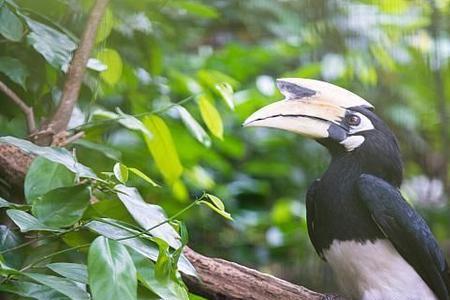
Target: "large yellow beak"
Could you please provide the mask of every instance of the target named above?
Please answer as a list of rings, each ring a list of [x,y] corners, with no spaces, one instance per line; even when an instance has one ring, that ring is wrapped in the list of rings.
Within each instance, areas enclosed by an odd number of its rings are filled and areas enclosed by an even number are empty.
[[[277,79],[277,85],[281,93],[285,96],[285,100],[279,101],[266,106],[257,111],[245,120],[243,126],[250,127],[268,127],[281,129],[294,132],[315,139],[327,138],[334,134],[338,134],[342,139],[345,129],[345,125],[343,122],[347,108],[361,106],[368,108],[374,108],[370,103],[353,93],[344,89],[329,83],[321,81],[309,79],[291,78]]]

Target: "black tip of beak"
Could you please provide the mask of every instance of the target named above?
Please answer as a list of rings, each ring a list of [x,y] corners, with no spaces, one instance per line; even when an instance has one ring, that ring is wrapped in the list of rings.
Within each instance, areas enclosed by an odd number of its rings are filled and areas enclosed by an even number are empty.
[[[276,83],[278,88],[283,95],[285,95],[288,100],[291,99],[300,99],[306,97],[310,97],[316,94],[316,91],[295,84],[281,79],[277,79]]]

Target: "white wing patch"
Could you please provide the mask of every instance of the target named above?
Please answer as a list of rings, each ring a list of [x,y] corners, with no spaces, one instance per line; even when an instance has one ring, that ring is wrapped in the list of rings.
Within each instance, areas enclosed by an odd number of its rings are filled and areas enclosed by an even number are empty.
[[[436,296],[422,279],[408,263],[402,257],[388,240],[379,240],[364,243],[353,241],[339,241],[335,240],[332,244],[329,249],[323,253],[335,273],[343,293],[352,299],[373,300],[385,300],[389,299],[402,300],[437,300]]]

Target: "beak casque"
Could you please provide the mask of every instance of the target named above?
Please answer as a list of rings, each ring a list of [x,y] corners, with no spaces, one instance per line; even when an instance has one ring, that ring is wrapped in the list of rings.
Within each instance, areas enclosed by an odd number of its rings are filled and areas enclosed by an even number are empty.
[[[330,130],[333,124],[339,126],[345,116],[347,108],[361,106],[371,109],[374,108],[370,103],[357,95],[349,91],[332,84],[318,80],[295,78],[285,78],[276,80],[279,91],[285,96],[285,99],[268,105],[258,110],[245,120],[243,126],[248,127],[268,127],[281,129],[291,131],[309,137],[317,139],[330,137]]]

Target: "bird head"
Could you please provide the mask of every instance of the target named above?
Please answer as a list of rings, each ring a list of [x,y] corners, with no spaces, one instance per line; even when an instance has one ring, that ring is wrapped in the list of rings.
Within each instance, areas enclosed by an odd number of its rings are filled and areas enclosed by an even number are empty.
[[[245,120],[243,127],[265,127],[276,128],[293,132],[316,140],[327,148],[333,156],[359,157],[364,156],[363,163],[378,165],[374,168],[384,167],[388,170],[395,166],[396,172],[401,171],[401,162],[399,149],[394,135],[384,122],[373,112],[374,106],[359,96],[347,90],[332,84],[318,80],[294,78],[277,79],[277,86],[281,93],[285,96],[284,100],[272,103],[258,110]]]

